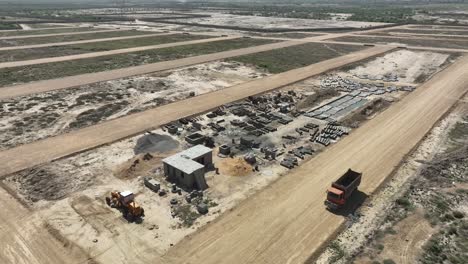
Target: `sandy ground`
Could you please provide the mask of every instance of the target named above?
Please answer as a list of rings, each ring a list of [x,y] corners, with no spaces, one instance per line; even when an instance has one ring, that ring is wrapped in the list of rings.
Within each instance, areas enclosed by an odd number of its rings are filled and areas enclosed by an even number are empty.
[[[173,19],[169,21],[177,21],[187,23],[193,23],[213,25],[236,26],[240,27],[269,29],[276,28],[286,29],[303,28],[324,28],[347,27],[353,27],[357,28],[374,26],[379,25],[385,25],[385,23],[359,22],[351,21],[325,20],[301,19],[270,17],[244,16],[236,15],[209,13],[213,16],[209,18]]]
[[[364,176],[360,188],[364,196],[371,194],[385,179],[399,163],[404,156],[418,143],[437,121],[456,101],[459,97],[467,91],[465,85],[468,77],[465,73],[468,57],[464,57],[396,104],[314,159],[298,168],[254,196],[194,235],[178,244],[164,257],[170,262],[238,263],[243,262],[268,263],[302,263],[326,241],[332,236],[338,227],[346,221],[342,216],[329,213],[323,206],[324,191],[329,185],[331,180],[350,168],[363,172]]]
[[[336,68],[367,58],[387,52],[392,48],[382,47],[374,47],[297,69],[242,84],[218,91],[195,97],[139,113],[127,116],[56,137],[46,139],[4,151],[0,153],[1,175],[7,175],[14,172],[63,157],[74,153],[117,141],[143,132],[178,119],[211,110],[222,105],[242,99],[246,97],[270,91],[311,77]],[[21,157],[21,159],[10,160],[10,156]],[[36,151],[41,154],[37,156]],[[47,155],[44,150],[48,151]]]
[[[107,51],[93,52],[75,55],[71,55],[58,57],[46,58],[30,60],[9,62],[0,63],[0,69],[3,68],[24,66],[57,62],[74,60],[107,56],[122,54],[127,53],[158,49],[188,45],[219,41],[227,40],[231,39],[235,39],[237,37],[222,37],[218,38],[214,38],[202,39],[172,43],[130,48],[111,50]]]
[[[44,200],[36,201],[32,206],[47,222],[52,228],[59,230],[62,236],[85,249],[86,254],[95,260],[106,263],[110,261],[117,263],[147,263],[157,259],[175,244],[194,232],[237,204],[286,172],[284,168],[277,166],[261,173],[252,174],[252,168],[243,161],[230,165],[232,159],[222,159],[215,156],[214,162],[220,165],[223,174],[217,175],[212,172],[207,174],[207,180],[211,188],[203,194],[219,204],[210,209],[210,213],[199,218],[192,227],[183,227],[178,219],[172,217],[169,202],[173,197],[182,202],[183,196],[170,193],[162,198],[143,186],[141,177],[121,179],[117,177],[116,168],[126,167],[128,160],[134,160],[134,148],[140,136],[60,161],[40,168],[48,172],[48,181],[35,182],[35,186],[40,186],[49,196],[40,197],[40,193],[32,191],[33,186],[23,182],[21,185],[17,185],[23,175],[9,179],[8,184],[17,188],[21,186],[30,191],[30,196],[25,196],[26,201],[39,198]],[[127,223],[118,211],[108,208],[104,203],[104,197],[110,191],[124,189],[137,193],[137,201],[145,208],[146,214],[143,224]],[[147,175],[147,166],[152,170],[161,166],[160,159],[139,164],[134,175]],[[164,189],[169,190],[171,186],[156,172],[153,176],[160,180]],[[248,173],[239,173],[232,166],[244,166]],[[179,148],[158,154],[165,157],[179,149]],[[165,133],[157,129],[154,133]],[[52,177],[55,184],[49,183]],[[52,196],[57,193],[61,196]],[[121,248],[128,249],[123,252]]]
[[[434,229],[424,217],[423,213],[419,212],[419,211],[398,223],[394,228],[397,233],[396,235],[389,235],[387,242],[383,245],[386,246],[381,254],[383,259],[393,259],[397,261],[397,263],[408,264],[415,263],[422,250],[422,246],[430,237],[434,231]]]
[[[237,63],[217,61],[172,71],[133,77],[89,85],[73,89],[54,91],[39,95],[26,96],[1,101],[0,119],[0,149],[5,149],[60,134],[104,121],[114,119],[132,113],[141,111],[188,98],[191,92],[198,95],[218,90],[267,75],[255,68]]]
[[[397,50],[399,51],[392,52],[376,59],[349,72],[353,75],[358,76],[368,75],[368,77],[375,78],[381,78],[385,75],[398,75],[398,82],[411,83],[416,83],[416,80],[422,75],[430,75],[437,71],[440,66],[445,63],[449,56],[449,54],[436,53],[432,52],[425,52],[406,50]]]
[[[377,230],[385,227],[383,222],[387,212],[386,209],[398,196],[408,188],[408,183],[418,172],[423,165],[420,160],[431,160],[440,150],[445,144],[447,132],[456,123],[459,118],[460,113],[459,109],[454,111],[440,122],[420,144],[416,150],[406,159],[383,188],[364,204],[354,215],[348,216],[346,228],[335,240],[346,253],[347,257],[355,255],[364,247],[369,239]],[[423,221],[420,216],[415,216],[410,219],[418,219],[418,222],[413,224],[421,223],[421,229],[417,228],[413,230],[412,226],[406,229],[407,232],[402,232],[401,236],[410,236],[414,238],[418,237],[422,230],[426,235],[430,235],[431,229],[426,227],[428,223]],[[407,252],[391,259],[397,260],[401,257],[409,258],[413,258],[417,256],[418,248],[411,247],[412,252],[402,250],[398,251],[394,249],[392,252]],[[319,256],[317,260],[318,264],[330,263],[330,259],[333,255],[333,250],[327,249],[324,253]],[[393,238],[388,240],[389,242],[398,241],[400,246],[410,249],[407,243],[400,243],[407,238],[393,240]],[[359,263],[370,263],[371,261],[366,258],[355,260]],[[423,240],[412,239],[412,241],[420,245],[427,237],[425,235]],[[400,229],[404,229],[410,221],[403,223]],[[349,259],[343,258],[339,263],[346,263]],[[414,261],[398,262],[396,263],[414,263]]]
[[[39,264],[46,263],[58,263],[83,262],[88,258],[86,254],[71,243],[63,244],[55,237],[44,228],[44,223],[40,214],[32,212],[26,209],[4,190],[0,188],[0,200],[2,204],[2,214],[0,214],[0,234],[2,238],[0,242],[0,262],[5,263],[35,263]]]

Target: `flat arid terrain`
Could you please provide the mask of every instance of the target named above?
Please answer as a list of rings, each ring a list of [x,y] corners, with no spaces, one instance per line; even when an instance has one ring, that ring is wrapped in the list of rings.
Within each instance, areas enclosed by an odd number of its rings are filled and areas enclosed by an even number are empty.
[[[395,3],[312,3],[304,0],[297,3],[249,2],[218,3],[189,1],[140,4],[135,2],[73,4],[43,0],[31,4],[0,4],[0,201],[4,206],[0,218],[0,263],[170,263],[287,263],[450,264],[467,263],[468,211],[468,10],[468,6],[445,3],[443,10],[435,0],[423,8],[417,0]]]

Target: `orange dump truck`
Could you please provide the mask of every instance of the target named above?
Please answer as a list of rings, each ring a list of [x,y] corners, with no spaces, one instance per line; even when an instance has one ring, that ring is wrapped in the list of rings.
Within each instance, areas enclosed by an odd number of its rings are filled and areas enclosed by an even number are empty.
[[[357,172],[350,169],[337,180],[333,182],[331,187],[327,191],[327,198],[324,204],[330,209],[337,209],[345,205],[348,199],[352,194],[357,189],[361,182],[362,173]]]

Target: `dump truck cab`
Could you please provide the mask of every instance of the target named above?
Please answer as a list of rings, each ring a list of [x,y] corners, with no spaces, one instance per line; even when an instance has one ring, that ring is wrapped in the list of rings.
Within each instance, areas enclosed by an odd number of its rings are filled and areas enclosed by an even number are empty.
[[[345,201],[344,195],[344,191],[341,190],[333,187],[330,187],[327,191],[327,201],[337,205],[344,205]]]

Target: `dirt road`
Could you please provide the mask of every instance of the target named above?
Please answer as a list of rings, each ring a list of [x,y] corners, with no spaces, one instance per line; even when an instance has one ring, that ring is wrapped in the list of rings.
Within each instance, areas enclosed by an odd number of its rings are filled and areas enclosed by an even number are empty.
[[[78,28],[77,26],[73,26],[69,27],[63,26],[65,27],[59,27],[41,28],[32,28],[27,30],[23,29],[7,30],[0,30],[0,32],[24,32],[22,31],[32,32],[40,30],[58,29],[67,29]]]
[[[468,57],[465,56],[403,99],[312,160],[302,165],[270,186],[246,200],[233,210],[223,215],[215,221],[171,249],[165,257],[167,263],[304,263],[326,241],[331,238],[340,225],[345,222],[344,217],[330,213],[324,207],[325,189],[348,168],[363,172],[363,179],[360,188],[362,198],[373,193],[404,157],[424,136],[432,127],[468,89]]]
[[[236,101],[250,96],[269,91],[303,80],[315,75],[389,51],[392,48],[384,47],[375,47],[350,54],[279,74],[256,80],[177,102],[153,109],[123,117],[58,136],[49,138],[0,152],[0,176],[4,176],[9,174],[82,151],[120,140],[160,126],[177,119],[205,112],[230,102]]]
[[[53,57],[30,60],[20,61],[16,61],[0,63],[0,68],[15,67],[32,65],[49,63],[82,59],[91,58],[129,53],[149,50],[158,49],[188,45],[196,44],[219,41],[226,40],[234,39],[237,37],[221,37],[217,38],[213,38],[201,39],[186,41],[169,43],[156,45],[136,47],[130,48],[111,50],[106,51],[85,53],[81,54],[64,56],[58,57]]]
[[[447,40],[454,41],[466,42],[467,39],[463,39],[459,38],[455,39],[450,39],[450,36],[455,36],[453,35],[439,35],[439,39],[438,37],[437,39],[437,35],[427,34],[428,35],[413,34],[409,34],[403,33],[405,34],[398,34],[392,33],[389,35],[383,35],[363,34],[354,34],[354,36],[362,37],[375,38],[386,38],[407,39],[411,39],[432,40],[440,40],[444,39],[440,37],[446,37]]]
[[[457,39],[462,41],[466,40],[467,37],[468,39],[468,34],[466,35],[458,35],[444,34],[416,33],[412,33],[394,32],[389,32],[389,35],[394,36],[405,36],[410,38],[417,37],[422,37],[420,38],[428,37],[430,40],[432,36],[432,39],[441,39],[444,37],[450,39],[451,41],[456,40],[458,40]],[[449,38],[454,38],[456,39],[451,39]]]
[[[67,35],[77,35],[82,34],[97,33],[110,32],[123,31],[127,31],[123,29],[101,29],[103,30],[89,31],[84,31],[74,32],[62,33],[46,34],[30,35],[12,36],[4,37],[0,37],[0,40],[19,39],[31,38],[44,37],[64,36]]]
[[[405,25],[399,28],[405,29],[408,29],[422,31],[429,31],[434,32],[438,31],[449,32],[449,31],[456,32],[467,32],[468,34],[468,29],[463,27],[457,28],[459,29],[453,28],[417,28],[412,28],[411,25]],[[393,28],[390,28],[390,30],[397,28],[397,27]]]
[[[403,44],[392,44],[372,43],[351,42],[341,41],[335,41],[332,39],[333,40],[314,41],[310,41],[308,42],[327,43],[333,44],[354,45],[364,45],[364,43],[367,45],[372,46],[384,46],[397,48],[398,47],[414,50],[432,51],[439,52],[453,52],[464,53],[468,53],[468,49],[464,49],[444,48],[429,47],[421,46],[414,46]]]
[[[252,38],[264,39],[268,39],[284,41],[294,41],[304,43],[310,42],[311,43],[322,43],[339,44],[348,45],[363,46],[361,45],[378,46],[399,47],[403,47],[409,49],[422,50],[440,52],[451,52],[468,53],[468,49],[443,48],[439,48],[422,46],[412,46],[404,44],[393,44],[395,43],[390,44],[378,43],[355,42],[337,41],[332,40],[338,37],[334,33],[333,35],[329,34],[331,35],[326,35],[318,37],[315,37],[312,39],[307,38],[303,39],[293,39],[270,37],[254,37]],[[355,36],[376,37],[381,37],[383,36],[363,35],[355,35]],[[417,39],[419,38],[403,37],[396,37],[402,39]],[[340,34],[340,36],[354,36],[349,34]],[[422,38],[425,39],[431,39],[429,38]],[[436,40],[441,40],[440,38]]]
[[[0,99],[4,99],[31,94],[40,93],[54,90],[70,88],[93,83],[128,77],[132,76],[145,74],[198,64],[249,54],[292,46],[302,44],[299,42],[290,41],[286,42],[275,43],[239,49],[203,55],[170,61],[166,61],[126,68],[94,73],[78,75],[56,79],[34,82],[21,85],[16,85],[8,87],[0,88]]]
[[[65,247],[45,229],[39,216],[26,209],[7,193],[4,189],[0,188],[0,201],[2,209],[0,215],[0,263],[11,264],[15,264],[19,263],[26,264],[42,264],[46,263],[55,264],[69,263],[74,262],[76,263],[85,261],[87,257],[75,248]]]
[[[159,36],[172,35],[176,33],[157,33],[155,34],[149,34],[129,36],[119,37],[106,38],[102,38],[83,40],[78,41],[60,42],[53,43],[39,44],[20,46],[4,47],[0,47],[0,51],[12,50],[27,49],[39,48],[61,46],[92,43],[98,42],[113,41],[120,40],[133,39],[150,37]]]

